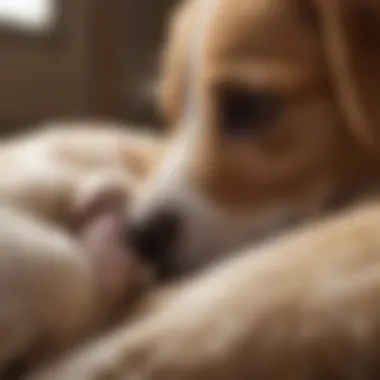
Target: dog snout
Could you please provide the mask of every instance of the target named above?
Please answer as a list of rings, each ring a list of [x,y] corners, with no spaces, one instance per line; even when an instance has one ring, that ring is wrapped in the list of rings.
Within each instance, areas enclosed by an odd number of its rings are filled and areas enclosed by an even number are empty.
[[[161,270],[165,265],[166,258],[169,252],[171,251],[179,237],[181,230],[181,220],[179,214],[175,212],[163,211],[159,211],[146,216],[145,216],[137,221],[133,221],[127,232],[127,238],[129,242],[136,251],[142,258],[142,259],[155,266],[157,270]]]

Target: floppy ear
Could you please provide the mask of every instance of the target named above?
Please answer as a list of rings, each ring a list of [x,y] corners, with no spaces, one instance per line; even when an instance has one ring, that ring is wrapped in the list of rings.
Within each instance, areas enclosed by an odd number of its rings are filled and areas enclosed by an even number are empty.
[[[380,0],[314,0],[314,5],[317,11],[323,40],[326,50],[328,62],[331,68],[338,97],[343,113],[356,135],[375,146],[379,146],[380,140]]]

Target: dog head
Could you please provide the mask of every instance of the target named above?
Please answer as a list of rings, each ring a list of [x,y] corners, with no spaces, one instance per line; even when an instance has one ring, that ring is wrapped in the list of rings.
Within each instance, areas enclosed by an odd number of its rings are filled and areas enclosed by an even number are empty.
[[[379,163],[380,97],[380,4],[375,0],[193,0],[181,5],[172,22],[163,66],[162,103],[165,114],[174,127],[172,147],[136,205],[135,216],[135,239],[141,247],[171,272],[181,272],[200,266],[246,242],[259,238],[295,220],[303,220],[323,210],[331,201],[348,196],[353,191],[372,184],[378,175]]]

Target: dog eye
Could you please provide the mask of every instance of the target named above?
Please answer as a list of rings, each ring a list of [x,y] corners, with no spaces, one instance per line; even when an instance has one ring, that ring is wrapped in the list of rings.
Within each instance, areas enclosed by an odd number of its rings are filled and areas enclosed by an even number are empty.
[[[280,98],[272,94],[262,92],[238,90],[228,90],[221,92],[220,100],[219,104],[220,122],[223,133],[230,135],[234,135],[239,136],[249,134],[262,132],[272,125],[275,120],[279,115],[281,108],[281,102]]]

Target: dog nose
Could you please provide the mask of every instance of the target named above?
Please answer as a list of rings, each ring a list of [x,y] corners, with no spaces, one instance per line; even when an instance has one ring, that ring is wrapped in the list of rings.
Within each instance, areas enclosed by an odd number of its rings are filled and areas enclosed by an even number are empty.
[[[171,212],[156,212],[156,213],[147,217],[143,220],[131,225],[127,234],[127,238],[132,246],[143,259],[159,267],[161,267],[169,250],[174,246],[180,232],[181,225],[179,216],[175,213]]]

